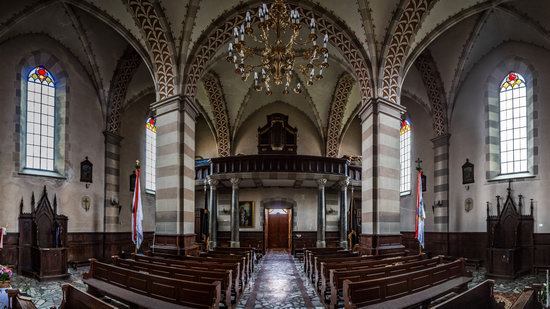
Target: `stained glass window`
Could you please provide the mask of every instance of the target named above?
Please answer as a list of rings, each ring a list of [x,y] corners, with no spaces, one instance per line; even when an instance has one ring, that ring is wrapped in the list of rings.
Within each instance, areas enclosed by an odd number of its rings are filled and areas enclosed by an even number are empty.
[[[25,168],[54,171],[55,137],[55,82],[53,77],[47,69],[42,66],[38,66],[29,73],[27,81],[26,122],[26,145]]]
[[[410,160],[411,154],[411,125],[409,119],[404,119],[401,121],[400,136],[400,166],[401,170],[400,175],[400,192],[402,195],[410,193],[411,188],[411,164]]]
[[[525,80],[519,73],[511,72],[504,79],[501,84],[500,91],[500,158],[501,174],[510,174],[528,171],[527,157],[528,153],[527,126],[527,110],[526,87]]]
[[[145,166],[146,190],[152,191],[156,191],[156,134],[157,130],[155,117],[152,116],[147,119],[146,124],[146,162]]]

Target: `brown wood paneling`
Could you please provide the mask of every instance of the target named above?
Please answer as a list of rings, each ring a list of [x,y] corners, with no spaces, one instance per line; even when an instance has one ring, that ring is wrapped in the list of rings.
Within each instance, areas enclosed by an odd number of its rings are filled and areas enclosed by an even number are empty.
[[[543,267],[550,268],[550,233],[541,233],[539,234],[534,234],[534,266],[538,268]]]
[[[0,250],[0,264],[7,265],[17,265],[18,259],[18,245],[19,233],[8,233],[4,238],[4,248]]]
[[[451,232],[447,237],[447,233],[427,232],[425,234],[425,250],[433,255],[442,254],[447,254],[446,251],[447,239],[449,239],[449,252],[451,256],[464,257],[473,259],[477,259],[485,261],[486,257],[487,239],[487,234],[483,232],[461,232],[463,233]],[[414,237],[414,232],[402,232],[403,245],[412,252],[418,252],[418,242]]]

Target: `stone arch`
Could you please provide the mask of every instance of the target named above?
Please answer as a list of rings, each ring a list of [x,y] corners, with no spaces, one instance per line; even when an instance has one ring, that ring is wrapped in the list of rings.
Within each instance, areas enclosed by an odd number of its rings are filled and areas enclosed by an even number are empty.
[[[337,157],[339,152],[340,140],[340,135],[342,127],[343,117],[350,94],[355,83],[355,81],[351,75],[347,73],[343,73],[339,78],[335,87],[332,100],[329,111],[327,124],[326,153],[326,157]]]
[[[372,96],[372,82],[369,75],[370,62],[362,45],[350,29],[333,14],[322,7],[309,1],[300,1],[300,7],[296,7],[300,12],[301,16],[315,17],[320,33],[329,33],[329,40],[332,45],[337,48],[345,59],[353,67],[355,78],[359,82],[363,104]],[[256,0],[240,4],[230,11],[218,18],[201,36],[190,54],[192,58],[188,60],[188,64],[183,79],[183,95],[195,97],[198,83],[208,63],[214,56],[221,46],[225,45],[232,37],[233,28],[243,22],[247,8],[259,4],[261,0]],[[254,14],[252,23],[258,23],[258,18]],[[292,5],[298,3],[298,1],[292,1]]]
[[[231,132],[226,100],[224,95],[223,88],[218,75],[214,71],[209,71],[204,76],[202,80],[206,91],[207,92],[214,117],[218,148],[218,155],[222,157],[230,156],[231,152]]]

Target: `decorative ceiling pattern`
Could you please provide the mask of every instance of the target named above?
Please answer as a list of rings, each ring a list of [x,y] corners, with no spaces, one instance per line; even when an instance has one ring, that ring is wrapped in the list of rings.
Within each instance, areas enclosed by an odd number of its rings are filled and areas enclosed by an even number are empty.
[[[338,80],[333,96],[332,103],[331,102],[327,126],[326,157],[337,157],[339,148],[340,136],[341,128],[342,130],[343,117],[350,94],[355,81],[352,76],[345,72]]]
[[[334,149],[348,125],[355,117],[359,106],[375,95],[399,103],[403,86],[424,101],[430,101],[436,135],[445,131],[462,84],[483,57],[506,42],[517,42],[550,49],[550,23],[547,14],[550,4],[547,0],[355,0],[345,4],[327,0],[287,0],[290,6],[298,8],[304,18],[304,29],[311,17],[315,17],[319,32],[328,34],[331,65],[322,81],[306,88],[307,95],[283,97],[276,93],[272,96],[262,96],[250,90],[251,82],[241,82],[226,71],[225,52],[235,26],[241,26],[245,12],[271,0],[63,0],[52,1],[20,0],[3,4],[0,13],[0,45],[22,35],[41,35],[52,38],[80,62],[96,91],[109,131],[118,131],[120,113],[129,99],[155,88],[157,101],[173,95],[191,96],[200,102],[202,113],[208,123],[216,123],[224,109],[213,108],[209,91],[204,91],[209,70],[218,76],[219,90],[223,89],[227,127],[227,147],[241,124],[259,108],[275,101],[283,101],[296,107],[312,119],[326,143],[326,155],[334,155]],[[340,75],[346,73],[355,80],[345,102],[328,99],[341,87]],[[121,58],[129,44],[137,51],[132,56],[139,68],[122,68]],[[345,106],[341,116],[331,112]],[[217,141],[226,139],[215,131]],[[424,50],[429,50],[432,59],[427,59]],[[42,26],[37,34],[36,23]],[[254,13],[253,23],[258,21]]]
[[[226,101],[224,96],[223,89],[218,76],[213,72],[209,71],[205,75],[202,80],[208,96],[215,119],[215,124],[217,136],[218,148],[218,155],[222,157],[230,156],[230,148],[231,132],[227,110]]]
[[[417,59],[415,63],[417,68],[420,72],[430,101],[432,113],[434,134],[436,137],[444,135],[448,133],[447,106],[445,92],[441,78],[435,62],[429,50],[425,50]]]
[[[109,111],[107,125],[107,131],[115,134],[119,134],[120,126],[120,120],[121,110],[124,104],[130,83],[133,77],[135,72],[142,62],[141,56],[132,48],[130,46],[119,61],[115,70],[114,78],[111,85],[109,101],[110,110]]]

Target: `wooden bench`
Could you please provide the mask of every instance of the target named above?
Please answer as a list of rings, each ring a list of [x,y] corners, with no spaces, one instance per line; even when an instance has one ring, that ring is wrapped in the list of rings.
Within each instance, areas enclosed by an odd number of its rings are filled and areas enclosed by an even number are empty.
[[[254,270],[254,259],[253,252],[249,250],[248,251],[240,252],[235,251],[233,252],[224,252],[214,251],[204,252],[199,255],[201,257],[218,258],[222,258],[224,259],[229,258],[240,257],[245,258],[245,262],[247,274],[250,278],[251,277]]]
[[[132,254],[131,258],[136,261],[166,266],[214,271],[218,271],[231,270],[232,274],[232,284],[235,297],[239,297],[244,288],[244,280],[241,275],[240,268],[240,263],[221,263],[204,261],[186,260],[174,260],[149,256]]]
[[[59,309],[70,309],[74,308],[85,309],[116,309],[117,307],[113,306],[90,294],[84,291],[82,291],[70,284],[65,284],[62,286],[63,298]]]
[[[426,255],[422,254],[420,255],[416,255],[382,259],[373,259],[372,256],[365,256],[361,257],[357,260],[351,258],[327,259],[321,262],[320,271],[321,276],[320,283],[320,289],[325,292],[330,281],[330,270],[348,270],[382,266],[400,263],[404,263],[426,259]]]
[[[304,270],[307,276],[311,278],[312,278],[313,271],[314,265],[313,266],[314,260],[314,258],[320,256],[328,256],[339,257],[350,256],[351,251],[344,250],[332,251],[316,251],[306,250],[304,253]],[[358,255],[357,253],[353,253],[353,254]]]
[[[6,292],[8,296],[8,302],[9,300],[8,308],[11,309],[37,309],[37,308],[32,301],[30,297],[21,295],[20,291],[17,289],[7,289]],[[55,309],[55,307],[50,308]]]
[[[218,281],[221,283],[222,299],[226,307],[231,308],[232,304],[232,274],[231,270],[219,271],[214,271],[166,266],[126,259],[122,259],[117,256],[112,256],[113,265],[127,269],[138,271],[146,272],[154,275],[193,282],[202,282],[211,283]],[[235,292],[235,304],[237,301],[237,295]]]
[[[466,272],[463,258],[452,262],[417,271],[395,276],[364,281],[354,282],[346,279],[343,284],[343,289],[344,305],[346,309],[356,308],[389,309],[407,308],[419,305],[427,308],[432,299],[434,299],[453,291],[457,291],[461,292],[467,289],[467,285],[472,279],[470,274]]]
[[[538,301],[538,294],[543,287],[541,284],[533,284],[532,287],[526,288],[520,295],[512,305],[509,309],[543,309],[543,305]]]
[[[326,292],[330,292],[330,308],[335,308],[342,299],[340,295],[343,289],[343,285],[344,281],[350,281],[354,282],[359,281],[363,281],[388,277],[412,272],[436,266],[443,263],[443,258],[440,256],[430,259],[426,259],[404,263],[381,265],[376,265],[376,267],[362,268],[355,268],[351,270],[338,271],[334,269],[330,271],[330,275],[329,290],[322,290],[321,296]]]
[[[314,248],[303,248],[304,260],[304,270],[307,274],[309,273],[308,268],[309,264],[309,260],[308,259],[309,253],[335,253],[340,251],[341,252],[345,250],[342,248],[318,248],[312,247]]]
[[[97,296],[102,294],[119,300],[130,305],[145,308],[218,308],[221,294],[221,283],[217,281],[213,283],[208,283],[192,282],[163,277],[126,269],[116,266],[99,262],[92,258],[89,272],[83,275],[84,281],[88,286],[88,292],[93,295]]]
[[[494,297],[493,292],[494,281],[490,280],[486,280],[472,288],[441,303],[431,308],[434,309],[465,309],[463,308],[472,309],[504,309],[504,303],[497,303]]]

